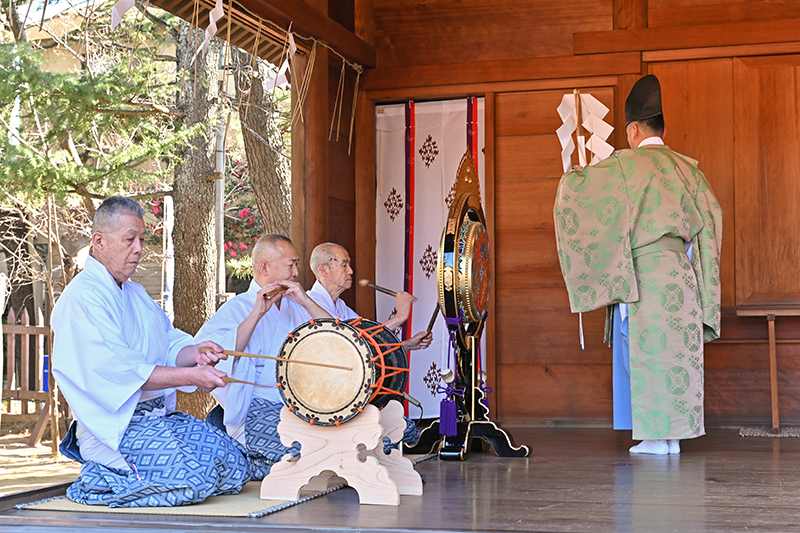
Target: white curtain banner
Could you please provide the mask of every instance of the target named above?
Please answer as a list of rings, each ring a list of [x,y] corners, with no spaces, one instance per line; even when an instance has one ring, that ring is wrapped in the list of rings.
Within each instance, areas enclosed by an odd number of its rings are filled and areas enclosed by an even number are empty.
[[[416,297],[409,322],[399,334],[406,338],[426,329],[438,300],[436,267],[439,243],[453,198],[456,173],[462,156],[469,146],[476,156],[482,200],[485,191],[484,172],[484,98],[470,98],[457,100],[377,106],[376,284],[390,288],[406,290]],[[425,418],[438,418],[441,394],[436,394],[436,388],[441,385],[440,370],[448,366],[448,331],[440,315],[433,330],[434,340],[427,350],[409,352],[410,371],[408,392],[422,403]],[[377,320],[386,321],[394,311],[394,298],[376,292]],[[409,416],[416,418],[420,416],[417,408],[411,406]],[[482,339],[482,355],[485,362],[485,343]]]

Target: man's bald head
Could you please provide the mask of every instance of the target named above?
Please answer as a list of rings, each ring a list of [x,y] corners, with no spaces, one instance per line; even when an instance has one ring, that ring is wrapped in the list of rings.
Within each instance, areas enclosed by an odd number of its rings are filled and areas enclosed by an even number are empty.
[[[264,235],[258,239],[253,249],[252,258],[254,278],[261,287],[270,282],[288,280],[295,281],[299,273],[298,270],[299,258],[291,240],[283,235],[273,233]]]
[[[350,264],[350,255],[343,246],[333,243],[324,243],[316,246],[311,255],[310,265],[317,280],[328,292],[334,302],[346,290],[352,286],[353,269]]]
[[[347,253],[345,248],[338,244],[329,242],[327,243],[322,243],[315,247],[311,254],[310,261],[310,265],[314,275],[318,279],[320,278],[319,271],[320,267],[324,265],[328,266],[339,258]]]
[[[288,244],[293,246],[292,241],[287,237],[283,235],[275,233],[267,234],[260,237],[254,246],[252,253],[252,259],[254,265],[261,262],[268,261],[271,259],[279,248],[281,244]]]

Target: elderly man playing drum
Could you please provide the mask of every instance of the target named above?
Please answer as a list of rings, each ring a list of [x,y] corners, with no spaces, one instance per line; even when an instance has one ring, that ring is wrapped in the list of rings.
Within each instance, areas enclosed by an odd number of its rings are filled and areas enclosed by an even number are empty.
[[[311,318],[330,318],[330,314],[312,300],[297,281],[299,257],[290,239],[278,234],[266,234],[258,240],[252,252],[253,278],[249,290],[226,302],[196,335],[195,340],[216,339],[225,349],[275,357],[290,332]],[[213,393],[224,410],[223,423],[228,433],[249,448],[254,468],[254,479],[263,479],[272,465],[292,450],[282,445],[277,430],[283,403],[275,384],[276,371],[274,361],[234,356],[219,367],[227,371],[237,380],[258,384],[231,383]],[[219,409],[209,414],[209,420],[219,415]]]
[[[349,254],[343,246],[335,243],[324,243],[315,247],[311,254],[310,265],[317,280],[308,294],[324,309],[336,318],[347,320],[359,317],[339,296],[346,290],[351,288],[353,271]],[[386,329],[393,330],[402,325],[408,318],[412,302],[417,300],[407,292],[398,292],[396,298],[396,315],[384,323]],[[403,341],[403,346],[407,351],[426,349],[432,342],[432,332],[424,330]],[[416,442],[419,436],[414,421],[406,417],[407,427],[402,441],[412,444]]]
[[[333,243],[324,243],[315,247],[311,254],[310,265],[316,281],[308,293],[318,304],[335,318],[348,320],[359,316],[339,297],[344,291],[352,287],[352,280],[353,270],[351,266],[349,253],[343,246]],[[394,330],[406,322],[410,313],[411,303],[417,299],[406,292],[398,292],[396,296],[396,314],[388,320],[383,324],[390,330]],[[424,330],[403,341],[403,346],[407,351],[426,349],[431,343],[433,335],[429,332]]]
[[[117,196],[106,199],[96,211],[92,231],[93,255],[89,256],[82,272],[67,286],[54,308],[51,321],[54,332],[53,374],[76,416],[60,448],[64,455],[83,463],[80,476],[67,490],[67,496],[76,502],[115,507],[174,506],[200,502],[212,495],[238,493],[251,476],[251,466],[243,447],[221,431],[184,413],[174,411],[177,388],[190,392],[197,387],[209,391],[222,385],[225,374],[212,366],[226,357],[213,341],[195,345],[191,336],[174,328],[161,308],[150,298],[141,285],[129,281],[140,260],[145,236],[144,211],[134,200]]]

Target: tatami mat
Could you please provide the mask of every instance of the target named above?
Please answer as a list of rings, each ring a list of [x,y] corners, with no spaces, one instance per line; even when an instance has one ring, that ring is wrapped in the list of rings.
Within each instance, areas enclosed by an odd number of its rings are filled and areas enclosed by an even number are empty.
[[[199,504],[171,507],[155,507],[111,508],[104,506],[79,504],[68,499],[64,496],[40,501],[17,505],[16,509],[54,511],[91,512],[134,514],[177,515],[259,517],[323,496],[347,485],[341,484],[334,485],[324,491],[315,492],[296,500],[260,500],[261,481],[252,481],[247,483],[241,492],[235,495],[224,495],[211,497]],[[415,464],[433,458],[435,454],[427,455],[411,455],[405,456]]]

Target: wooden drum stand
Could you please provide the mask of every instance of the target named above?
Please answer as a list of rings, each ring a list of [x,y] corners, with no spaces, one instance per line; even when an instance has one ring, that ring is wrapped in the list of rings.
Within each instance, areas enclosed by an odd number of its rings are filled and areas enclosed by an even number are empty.
[[[291,446],[297,441],[301,446],[301,455],[298,459],[288,454],[271,468],[270,474],[265,477],[261,486],[261,499],[298,499],[302,490],[325,490],[334,477],[356,489],[361,504],[399,505],[399,495],[422,495],[422,480],[410,461],[403,457],[401,450],[393,450],[387,455],[383,450],[383,438],[388,437],[393,442],[401,441],[406,424],[403,417],[403,406],[398,402],[392,399],[382,411],[372,404],[367,404],[362,413],[339,426],[327,426],[311,425],[293,414],[285,405],[281,412],[281,421],[277,428],[284,446]]]

